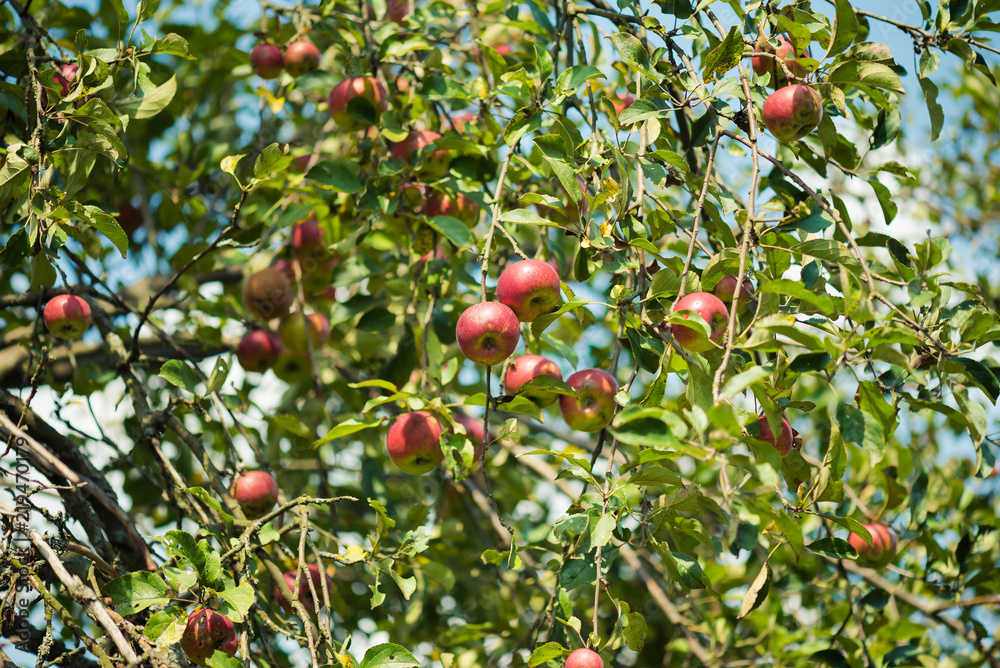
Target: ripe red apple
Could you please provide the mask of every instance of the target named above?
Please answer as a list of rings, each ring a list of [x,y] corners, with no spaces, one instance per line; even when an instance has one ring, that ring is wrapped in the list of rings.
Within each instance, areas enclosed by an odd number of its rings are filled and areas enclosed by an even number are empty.
[[[273,333],[267,330],[254,330],[244,335],[237,347],[236,354],[241,367],[248,372],[263,373],[277,362],[282,350],[280,341]]]
[[[581,648],[570,653],[565,662],[564,668],[604,668],[603,660],[597,652],[586,648]]]
[[[43,312],[43,317],[47,330],[58,338],[69,339],[79,339],[90,326],[92,321],[91,309],[87,301],[79,296],[64,294],[55,297],[48,301]]]
[[[559,398],[559,409],[564,421],[572,429],[588,433],[599,431],[608,425],[616,413],[614,397],[618,388],[617,380],[609,372],[596,368],[592,368],[575,372],[566,381],[569,386],[577,391],[579,398],[561,394]]]
[[[635,99],[633,95],[627,93],[625,94],[618,94],[613,98],[611,99],[611,103],[617,115],[621,115],[625,110],[633,104]]]
[[[272,510],[278,501],[279,491],[277,483],[272,475],[263,471],[255,470],[245,472],[234,480],[230,489],[230,493],[250,521],[262,517]]]
[[[806,70],[804,66],[796,62],[797,57],[808,56],[808,48],[801,54],[796,55],[792,44],[784,35],[780,35],[776,37],[778,45],[774,50],[774,56],[753,56],[752,61],[752,68],[757,75],[761,76],[769,71],[773,72],[772,80],[784,79],[784,73],[775,61],[784,61],[785,65],[792,74],[797,77],[806,77]]]
[[[116,217],[116,221],[131,241],[133,233],[144,223],[144,218],[141,209],[132,205],[131,202],[122,202],[117,205],[118,213]]]
[[[386,17],[401,26],[405,24],[405,18],[409,13],[409,5],[408,0],[388,0],[387,7]]]
[[[254,46],[249,55],[249,59],[252,66],[253,73],[264,79],[273,79],[278,77],[284,67],[284,58],[279,48],[275,45],[262,43]]]
[[[521,389],[524,384],[536,377],[544,375],[562,380],[562,374],[557,364],[548,358],[538,355],[530,354],[519,357],[508,366],[504,380],[504,387],[507,394],[520,394],[542,408],[546,408],[554,404],[559,397],[555,392],[534,389],[525,389],[522,393]]]
[[[728,312],[723,302],[713,294],[704,292],[697,292],[686,295],[675,303],[672,311],[676,312],[685,310],[694,311],[706,321],[711,329],[711,337],[706,337],[698,330],[679,324],[671,324],[673,336],[680,346],[693,352],[704,352],[714,347],[712,342],[721,340],[728,324]]]
[[[768,423],[766,416],[761,415],[758,420],[759,430],[759,440],[767,442],[776,448],[782,457],[787,456],[792,449],[793,443],[793,431],[787,419],[783,417],[781,421],[781,431],[779,435],[776,439]]]
[[[864,528],[868,530],[873,540],[870,545],[860,536],[852,532],[847,540],[859,555],[858,563],[863,566],[874,568],[881,568],[892,562],[895,558],[897,546],[897,538],[893,530],[880,523],[863,524]]]
[[[305,41],[298,41],[288,45],[284,55],[284,67],[292,77],[298,77],[314,70],[319,67],[321,60],[321,55],[317,47],[312,43]]]
[[[315,217],[311,216],[309,218],[298,222],[294,225],[292,235],[292,251],[294,256],[299,259],[313,255],[320,249],[325,250],[323,246],[323,231]]]
[[[493,45],[494,50],[500,55],[506,57],[512,53],[512,48],[510,44],[505,43]]]
[[[467,436],[474,446],[474,461],[479,461],[483,448],[484,440],[483,419],[464,415],[457,415],[453,419],[465,428]]]
[[[313,154],[307,154],[303,155],[297,156],[293,159],[291,166],[292,171],[299,173],[306,173],[308,167],[313,158]]]
[[[79,69],[78,65],[72,64],[66,64],[58,67],[53,77],[54,83],[60,85],[60,93],[63,98],[70,93],[70,84],[75,81]]]
[[[268,320],[288,315],[292,302],[291,286],[288,277],[275,268],[268,267],[246,278],[243,285],[242,293],[244,304],[251,314],[262,320]]]
[[[188,621],[180,641],[180,645],[187,656],[192,662],[198,665],[205,665],[217,650],[221,651],[231,657],[235,656],[238,646],[238,637],[233,622],[225,616],[211,609],[204,608],[196,611],[188,617]]]
[[[435,468],[443,459],[440,441],[442,430],[439,422],[431,413],[424,411],[417,411],[402,415],[394,421],[387,434],[387,448],[390,458],[397,467],[404,472],[413,475],[421,475]]]
[[[375,123],[379,117],[388,107],[388,93],[382,82],[375,77],[356,77],[345,79],[332,89],[328,97],[328,110],[331,117],[341,129],[348,131],[355,131],[372,125],[372,123],[359,120],[351,116],[348,110],[348,106],[351,101],[357,98],[365,100],[372,106],[375,116]]]
[[[391,157],[407,162],[411,161],[411,156],[418,153],[433,142],[442,137],[439,133],[428,130],[412,130],[404,140],[393,145],[390,152]],[[446,173],[450,157],[447,151],[442,149],[425,156],[423,165],[418,171],[429,179],[433,180],[441,177]]]
[[[425,213],[428,217],[443,216],[449,216],[457,219],[469,227],[474,227],[479,218],[479,205],[472,198],[459,191],[453,199],[450,195],[434,190],[426,200]]]
[[[778,89],[767,97],[763,106],[763,118],[765,125],[779,142],[789,142],[799,139],[810,133],[822,121],[823,111],[822,100],[817,92],[811,87],[801,84],[795,84]]]
[[[501,362],[510,356],[518,344],[520,337],[519,323],[516,315],[509,307],[499,302],[483,302],[472,306],[464,311],[457,322],[456,335],[460,349],[467,358],[475,363],[490,366]]]
[[[497,300],[511,308],[521,322],[532,322],[538,317],[554,310],[559,300],[560,279],[558,275],[551,265],[542,260],[526,259],[508,266],[500,275],[496,289]]]
[[[295,585],[297,574],[295,570],[288,571],[283,574],[283,578],[292,592],[309,612],[315,613],[318,608],[323,607],[322,596],[322,576],[326,579],[328,590],[332,589],[332,579],[326,574],[321,575],[319,568],[314,564],[308,564],[307,571],[300,578],[300,586],[297,592]],[[285,612],[292,612],[293,608],[284,597],[276,585],[274,591],[276,602]],[[316,601],[313,597],[309,582],[307,578],[311,579],[320,605],[316,605]]]
[[[280,321],[278,329],[278,336],[284,348],[290,351],[305,355],[310,345],[314,351],[326,344],[329,339],[330,331],[329,320],[323,315],[319,313],[308,313],[304,319],[300,312],[295,312],[286,316]],[[307,341],[306,320],[309,324],[308,340]]]
[[[716,285],[714,293],[721,301],[727,305],[731,303],[737,291],[737,276],[733,275],[727,275],[720,280]],[[743,287],[738,297],[737,313],[742,313],[746,311],[748,302],[754,297],[753,283],[746,277],[743,282]]]

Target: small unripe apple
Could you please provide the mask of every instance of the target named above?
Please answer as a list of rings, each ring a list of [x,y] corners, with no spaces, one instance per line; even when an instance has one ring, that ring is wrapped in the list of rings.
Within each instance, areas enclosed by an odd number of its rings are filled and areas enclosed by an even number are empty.
[[[247,277],[244,281],[242,293],[244,304],[251,314],[262,320],[269,320],[287,315],[292,304],[292,295],[290,283],[286,275],[271,266]]]
[[[230,490],[230,494],[241,508],[247,519],[254,520],[262,517],[272,510],[277,503],[279,494],[279,489],[277,483],[272,475],[263,471],[255,470],[245,472],[234,480]]]
[[[798,140],[811,132],[822,121],[823,111],[822,100],[817,92],[811,87],[801,84],[794,84],[779,89],[768,96],[764,102],[762,115],[765,125],[779,142],[789,142]]]
[[[282,349],[279,339],[271,332],[267,330],[254,330],[244,335],[237,347],[236,354],[241,367],[248,372],[262,373],[274,366],[280,356]]]
[[[483,302],[474,305],[465,310],[459,318],[456,328],[456,335],[459,346],[463,354],[474,363],[489,366],[500,363],[512,354],[520,339],[520,326],[516,315],[509,307],[499,302]]]
[[[478,222],[480,207],[473,199],[463,193],[459,192],[454,197],[434,190],[427,199],[425,207],[425,213],[428,217],[443,216],[449,216],[455,218],[471,228]]]
[[[438,132],[427,130],[413,130],[400,142],[393,144],[390,153],[391,157],[407,162],[411,162],[413,156],[442,136]],[[425,177],[432,180],[442,177],[446,173],[450,157],[448,151],[441,149],[433,152],[429,155],[425,156],[423,164],[418,170]]]
[[[264,79],[273,79],[278,77],[284,67],[284,58],[279,48],[275,45],[262,43],[254,46],[249,55],[249,59],[252,67],[253,73]]]
[[[849,537],[848,542],[859,554],[858,564],[863,566],[874,568],[881,568],[892,562],[896,556],[897,544],[897,538],[893,530],[880,523],[863,524],[864,528],[868,530],[871,535],[872,541],[870,545],[860,536],[852,532]]]
[[[317,47],[312,43],[305,41],[298,41],[289,45],[286,50],[284,56],[284,67],[292,77],[298,77],[314,70],[319,67],[321,60],[321,55]]]
[[[413,475],[421,475],[435,468],[443,459],[440,441],[442,431],[439,421],[428,411],[416,411],[399,416],[393,423],[388,432],[386,441],[388,454],[395,465],[404,472]]]
[[[710,336],[706,337],[701,331],[681,324],[671,324],[673,336],[679,345],[693,352],[704,352],[714,347],[713,343],[721,340],[728,324],[728,312],[723,302],[713,294],[704,292],[694,292],[686,295],[675,303],[672,311],[692,311],[696,313],[707,322],[710,328]],[[688,317],[685,313],[684,318]]]
[[[372,122],[363,122],[350,115],[348,107],[352,100],[359,98],[368,102],[374,111],[374,122],[378,122],[379,117],[388,107],[388,94],[384,85],[376,77],[356,77],[345,79],[332,89],[328,97],[328,110],[331,117],[341,129],[348,131],[355,131],[370,126]]]
[[[465,428],[466,434],[469,439],[473,444],[474,448],[474,462],[479,460],[483,449],[484,439],[483,419],[465,415],[457,415],[453,419]]]
[[[798,56],[795,54],[793,45],[783,34],[776,37],[778,45],[774,51],[774,56],[753,56],[752,61],[752,68],[759,77],[770,71],[774,74],[772,80],[784,79],[784,73],[776,61],[782,61],[791,73],[797,77],[806,77],[806,70],[804,66],[796,62],[797,57],[808,56],[808,49]]]
[[[504,380],[504,386],[506,394],[520,394],[542,408],[546,408],[554,404],[559,397],[555,392],[536,389],[521,389],[524,384],[539,376],[547,376],[562,380],[562,374],[557,364],[550,359],[539,355],[530,354],[519,357],[508,366]]]
[[[733,275],[727,275],[720,280],[716,285],[714,293],[721,301],[727,305],[731,303],[737,291],[737,276]],[[743,286],[738,297],[737,312],[742,314],[746,311],[748,303],[754,296],[753,284],[750,280],[745,278],[743,282]]]
[[[543,260],[527,259],[509,265],[500,275],[496,288],[497,299],[511,308],[521,322],[532,322],[538,317],[554,310],[559,301],[560,279],[553,267]]]
[[[90,327],[92,320],[91,308],[86,300],[78,296],[65,294],[56,296],[47,302],[43,312],[43,317],[47,330],[58,338],[69,339],[78,339]]]
[[[586,648],[581,648],[570,653],[565,662],[564,668],[604,668],[603,661],[598,653]]]
[[[330,327],[328,319],[320,313],[308,313],[304,319],[300,312],[295,312],[284,317],[279,324],[278,331],[278,336],[285,349],[305,355],[310,345],[314,351],[326,344],[329,339]],[[307,341],[306,320],[309,324],[308,340]]]
[[[238,637],[233,622],[225,616],[213,610],[207,608],[198,610],[189,616],[186,627],[180,640],[181,647],[189,659],[197,665],[205,665],[217,650],[221,651],[231,657],[235,656],[238,646]]]
[[[309,358],[304,352],[294,352],[284,349],[272,368],[273,373],[280,379],[289,384],[294,384],[304,382],[310,379],[312,375],[313,368]]]
[[[610,423],[615,413],[615,403],[614,398],[618,388],[617,380],[609,372],[596,368],[592,368],[575,372],[566,381],[571,388],[577,391],[579,398],[562,394],[559,398],[559,409],[564,421],[571,429],[588,433],[600,431]]]
[[[776,448],[782,457],[788,456],[793,446],[793,431],[787,419],[782,416],[780,433],[776,439],[770,427],[766,416],[762,416],[758,419],[759,431],[759,440],[767,442]]]
[[[300,576],[300,586],[297,591],[295,584],[298,571],[292,570],[284,573],[283,578],[289,588],[307,610],[314,613],[323,606],[322,597],[322,580],[325,575],[328,590],[332,589],[332,579],[326,574],[321,575],[319,568],[314,564],[309,564],[305,573]],[[281,608],[287,612],[293,612],[293,608],[284,597],[276,585],[274,591],[276,601]],[[311,579],[320,605],[316,605],[308,579]]]

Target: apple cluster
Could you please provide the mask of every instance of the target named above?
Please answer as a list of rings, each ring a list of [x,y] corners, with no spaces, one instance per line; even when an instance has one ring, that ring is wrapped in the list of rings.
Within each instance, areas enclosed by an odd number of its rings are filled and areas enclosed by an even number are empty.
[[[299,77],[318,68],[321,61],[321,54],[315,45],[307,41],[300,40],[288,44],[283,54],[279,47],[273,44],[265,43],[258,44],[251,50],[249,58],[253,73],[264,79],[276,79],[284,69],[293,77]]]
[[[798,60],[809,57],[808,48],[797,54],[791,41],[784,36],[777,36],[777,47],[765,40],[761,46],[763,53],[752,58],[752,68],[759,77],[769,72],[777,89],[765,99],[762,115],[766,127],[779,142],[787,143],[800,139],[808,134],[823,120],[823,104],[819,93],[809,85],[789,82],[786,71],[797,79],[803,79],[807,74],[806,67]]]

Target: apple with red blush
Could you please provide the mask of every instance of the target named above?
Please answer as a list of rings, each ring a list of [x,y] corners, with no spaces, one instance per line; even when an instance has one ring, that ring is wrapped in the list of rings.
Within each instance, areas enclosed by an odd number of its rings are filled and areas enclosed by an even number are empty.
[[[264,79],[268,80],[277,78],[281,73],[284,68],[284,57],[277,45],[262,43],[254,46],[249,55],[249,60],[254,74]]]
[[[406,162],[412,163],[417,155],[433,142],[441,138],[439,133],[428,130],[411,130],[403,140],[394,144],[390,151],[391,157]],[[450,155],[447,150],[439,149],[425,156],[422,163],[417,165],[417,172],[426,178],[432,180],[442,177],[447,171]]]
[[[753,284],[747,277],[744,280],[738,296],[736,295],[738,288],[736,275],[727,275],[720,280],[715,286],[714,293],[724,304],[728,305],[732,303],[734,297],[737,297],[737,313],[741,314],[745,312],[749,303],[754,298],[754,291]]]
[[[614,398],[618,390],[617,380],[608,372],[598,368],[592,368],[575,372],[566,381],[567,385],[577,392],[577,396],[563,395],[559,397],[559,409],[563,419],[571,429],[588,433],[599,431],[608,425],[614,416],[616,404]]]
[[[568,656],[564,664],[564,668],[604,668],[604,662],[598,653],[588,648],[583,648],[572,651]]]
[[[823,115],[823,106],[821,97],[812,87],[801,84],[794,84],[779,89],[769,95],[765,100],[762,111],[763,120],[767,128],[778,141],[785,143],[797,140],[807,135],[821,122]]]
[[[692,311],[702,318],[709,326],[711,335],[707,336],[699,329],[693,328],[680,323],[675,323],[671,325],[672,334],[678,345],[692,352],[704,352],[711,349],[722,340],[728,324],[728,312],[724,303],[715,295],[705,292],[694,292],[686,295],[677,301],[671,311],[675,312]],[[689,318],[688,314],[682,312],[681,317],[685,319]]]
[[[43,320],[49,332],[58,338],[67,339],[79,339],[90,326],[92,321],[92,313],[89,303],[81,297],[75,295],[63,294],[52,298],[47,302],[43,312]]]
[[[773,56],[753,56],[751,63],[754,71],[759,77],[768,72],[773,72],[772,81],[783,81],[786,77],[778,63],[782,61],[793,76],[801,78],[806,76],[807,72],[805,67],[797,62],[797,58],[808,57],[808,47],[800,54],[795,53],[794,47],[790,40],[782,34],[774,38],[778,45],[769,44],[767,50],[773,49]]]
[[[542,260],[526,259],[509,265],[500,275],[496,288],[497,299],[511,308],[521,322],[532,322],[540,316],[554,311],[559,300],[560,280],[558,275],[551,265]]]
[[[284,66],[287,72],[292,76],[296,78],[313,71],[319,67],[321,60],[321,55],[317,47],[309,41],[297,41],[287,46],[283,59]]]
[[[278,502],[279,490],[277,483],[273,476],[266,472],[258,470],[245,472],[234,479],[230,489],[230,494],[240,507],[247,519],[256,520],[270,512]]]
[[[436,417],[428,411],[414,411],[400,416],[394,421],[387,434],[386,444],[389,457],[400,470],[411,475],[421,475],[434,469],[444,459],[440,443],[442,428]]]
[[[370,76],[359,76],[343,80],[333,88],[328,97],[328,110],[331,117],[340,128],[346,131],[354,131],[366,128],[378,122],[380,114],[388,109],[388,92],[380,80]],[[359,105],[367,105],[370,109],[370,113],[364,113]],[[350,113],[351,109],[355,109],[355,116]]]
[[[465,310],[459,318],[456,327],[456,336],[461,352],[473,363],[491,366],[500,363],[512,354],[520,339],[520,324],[514,310],[499,302],[483,302],[474,305]]]
[[[283,578],[292,593],[310,613],[314,613],[323,606],[323,579],[325,578],[328,591],[332,589],[332,580],[327,574],[321,574],[319,567],[314,564],[308,564],[305,573],[298,575],[298,571],[293,570],[283,573]],[[279,588],[275,585],[274,590],[275,600],[282,609],[287,612],[293,612],[293,608],[284,597]],[[301,581],[298,589],[295,585],[296,577]],[[312,589],[315,589],[317,599],[313,598]],[[313,582],[310,588],[309,579]]]
[[[238,646],[238,637],[234,624],[229,618],[213,610],[204,608],[196,611],[190,615],[180,640],[180,645],[187,657],[195,664],[204,666],[217,650],[231,657],[235,656]]]
[[[540,408],[546,408],[554,404],[560,398],[557,393],[538,388],[524,388],[525,384],[540,376],[546,376],[562,380],[562,374],[557,364],[550,359],[540,355],[528,354],[515,359],[507,368],[504,379],[504,389],[507,394],[519,394],[533,402]]]
[[[767,416],[761,415],[758,420],[759,434],[758,439],[768,443],[777,449],[780,455],[784,457],[790,453],[793,447],[793,440],[794,436],[793,431],[789,422],[786,418],[782,417],[780,424],[780,433],[776,436],[773,432],[766,417]]]
[[[241,367],[246,371],[251,372],[262,373],[273,367],[281,355],[282,347],[278,337],[268,330],[254,330],[244,335],[237,347],[236,354]]]
[[[897,548],[897,536],[893,530],[880,523],[862,524],[871,536],[871,544],[861,536],[853,532],[849,535],[848,542],[859,553],[858,564],[870,568],[883,568],[895,559]]]

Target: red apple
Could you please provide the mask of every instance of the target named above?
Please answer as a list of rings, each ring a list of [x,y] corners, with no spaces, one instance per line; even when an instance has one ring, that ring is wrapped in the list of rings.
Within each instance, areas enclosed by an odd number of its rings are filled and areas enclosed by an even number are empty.
[[[505,57],[511,54],[512,48],[510,44],[503,43],[501,44],[493,45],[494,50],[500,55]]]
[[[263,373],[277,362],[282,350],[280,342],[274,334],[267,330],[256,330],[246,333],[238,345],[236,353],[239,363],[244,370],[251,372]]]
[[[322,600],[322,576],[318,567],[314,564],[308,564],[306,573],[299,576],[300,586],[297,591],[295,584],[297,574],[295,570],[284,572],[283,578],[289,588],[307,610],[314,613],[318,608],[323,607]],[[286,600],[276,585],[274,591],[276,601],[281,608],[287,612],[292,612],[293,608]],[[316,605],[309,582],[307,578],[311,579],[320,605]],[[332,579],[327,575],[325,576],[328,590],[332,589]]]
[[[615,413],[615,405],[614,397],[618,388],[617,380],[609,372],[596,368],[592,368],[575,372],[566,381],[569,386],[578,392],[578,398],[562,394],[559,398],[559,409],[564,421],[572,429],[588,433],[600,431],[610,423]]]
[[[720,280],[716,285],[714,293],[721,301],[727,305],[731,303],[737,290],[737,276],[733,275],[727,275]],[[743,287],[738,297],[737,313],[742,313],[746,311],[748,302],[754,297],[753,283],[746,277],[743,282]]]
[[[387,448],[390,458],[397,467],[404,472],[413,475],[421,475],[435,468],[443,459],[440,441],[442,430],[439,422],[431,413],[424,411],[417,411],[402,415],[394,421],[387,434]]]
[[[434,190],[427,199],[425,207],[425,213],[428,217],[443,216],[449,216],[455,218],[469,227],[474,227],[479,217],[479,206],[472,198],[459,191],[454,198],[449,195]]]
[[[247,277],[244,281],[242,292],[244,304],[251,314],[262,320],[268,320],[288,315],[292,302],[291,286],[288,277],[275,268],[269,267]]]
[[[611,101],[612,105],[615,110],[616,114],[620,116],[625,110],[633,104],[635,99],[632,94],[617,94]]]
[[[681,324],[672,324],[672,330],[673,336],[679,345],[693,352],[704,352],[714,347],[713,343],[721,340],[728,324],[728,312],[723,302],[713,294],[704,292],[697,292],[686,295],[675,303],[672,311],[692,311],[696,313],[709,324],[711,331],[710,337],[705,337],[700,330],[694,329]],[[684,318],[688,317],[685,313]]]
[[[249,55],[249,59],[252,66],[253,73],[264,79],[273,79],[278,77],[284,67],[284,58],[279,48],[275,45],[262,43],[254,46]]]
[[[295,157],[292,162],[291,167],[292,171],[299,173],[306,173],[306,171],[313,159],[313,154],[306,154]]]
[[[477,418],[465,415],[458,415],[454,417],[455,422],[462,425],[465,429],[467,436],[474,446],[474,461],[479,461],[482,451],[484,442],[483,438],[484,434],[482,418]]]
[[[773,72],[772,81],[784,79],[784,73],[775,61],[784,61],[785,65],[792,74],[797,77],[805,77],[807,72],[804,66],[796,62],[797,57],[808,56],[808,49],[796,56],[792,43],[784,36],[779,34],[776,38],[778,45],[774,50],[774,56],[753,56],[752,61],[752,68],[757,75],[761,76],[770,71]]]
[[[564,668],[604,668],[603,660],[597,652],[586,648],[581,648],[570,653],[565,662]]]
[[[53,77],[54,83],[60,85],[60,93],[63,98],[70,93],[70,84],[76,80],[79,69],[78,65],[72,64],[66,64],[58,67]]]
[[[245,472],[234,480],[229,492],[243,511],[247,519],[254,520],[262,517],[272,510],[278,501],[279,491],[277,483],[272,475],[263,471],[255,470]]]
[[[551,265],[542,260],[526,259],[508,266],[500,275],[496,288],[497,299],[511,308],[521,322],[532,322],[538,317],[554,310],[559,300],[560,281],[558,275]]]
[[[225,616],[213,610],[207,608],[198,610],[189,616],[186,627],[180,640],[180,644],[187,657],[194,663],[198,665],[204,665],[213,655],[217,649],[231,657],[235,656],[238,646],[238,637],[233,622]]]
[[[409,5],[408,0],[388,0],[387,7],[386,17],[401,26],[405,24],[405,18],[409,13]]]
[[[315,217],[310,217],[295,224],[292,233],[292,251],[294,256],[298,259],[311,256],[321,249],[325,252],[323,241],[323,231]]]
[[[767,442],[776,448],[782,457],[787,456],[792,449],[793,443],[793,432],[789,422],[783,417],[781,421],[781,430],[780,435],[776,439],[770,427],[766,417],[762,415],[758,420],[759,430],[759,440]]]
[[[467,358],[475,363],[490,366],[501,362],[510,356],[518,344],[520,337],[519,323],[516,315],[509,307],[499,302],[483,302],[467,308],[459,318],[456,328],[456,335],[460,349]]]
[[[312,43],[305,41],[298,41],[288,45],[284,55],[284,65],[289,74],[294,77],[298,77],[314,70],[319,67],[321,60],[321,55],[317,47]]]
[[[356,77],[345,79],[332,89],[328,97],[328,110],[331,117],[341,129],[348,131],[355,131],[372,125],[372,123],[363,121],[351,116],[348,109],[349,103],[357,98],[367,101],[371,106],[374,113],[374,121],[377,122],[379,117],[388,107],[388,94],[384,85],[376,77]]]
[[[859,555],[858,563],[863,566],[874,568],[881,568],[892,562],[895,558],[897,546],[897,538],[893,530],[880,523],[863,524],[864,528],[868,530],[871,535],[872,541],[870,545],[865,539],[852,532],[847,540]]]
[[[128,202],[122,202],[117,205],[118,213],[116,217],[116,221],[131,241],[133,233],[143,224],[144,220],[142,210]]]
[[[794,84],[779,89],[768,96],[763,105],[763,119],[767,128],[779,142],[790,142],[801,138],[810,133],[822,121],[823,111],[822,100],[817,92],[811,87],[801,84]]]
[[[326,344],[329,339],[330,331],[329,320],[323,315],[319,313],[308,313],[304,319],[300,312],[295,312],[286,316],[280,321],[278,329],[278,336],[284,348],[289,351],[305,355],[310,346],[315,351]],[[308,340],[306,329],[306,320],[309,324]]]
[[[58,338],[69,339],[78,339],[90,327],[92,320],[91,308],[86,300],[74,295],[63,294],[55,297],[48,301],[43,312],[43,317],[47,330]]]
[[[455,130],[460,133],[464,133],[467,124],[471,124],[474,123],[478,116],[471,112],[463,112],[451,117],[451,123]]]
[[[439,133],[428,130],[412,130],[404,140],[393,145],[390,152],[391,157],[407,162],[412,161],[411,157],[418,153],[433,142],[442,137]],[[442,149],[425,156],[423,164],[419,170],[423,175],[432,180],[439,178],[446,173],[450,157],[447,151]]]
[[[520,357],[513,361],[507,369],[504,381],[504,387],[507,394],[520,394],[533,402],[541,408],[546,408],[555,403],[559,396],[554,392],[536,389],[526,389],[522,392],[521,387],[529,381],[539,376],[548,376],[562,380],[562,374],[557,364],[548,358],[539,355],[529,354]]]

